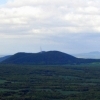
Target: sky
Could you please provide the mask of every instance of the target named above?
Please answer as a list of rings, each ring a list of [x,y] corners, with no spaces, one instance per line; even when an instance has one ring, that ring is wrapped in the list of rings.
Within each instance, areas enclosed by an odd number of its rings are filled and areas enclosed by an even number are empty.
[[[44,51],[55,50],[60,51],[71,54],[83,53],[87,52],[96,51],[100,51],[100,42],[99,44],[100,36],[100,0],[1,0],[0,3],[0,55],[5,54],[13,54],[19,52],[37,52]]]

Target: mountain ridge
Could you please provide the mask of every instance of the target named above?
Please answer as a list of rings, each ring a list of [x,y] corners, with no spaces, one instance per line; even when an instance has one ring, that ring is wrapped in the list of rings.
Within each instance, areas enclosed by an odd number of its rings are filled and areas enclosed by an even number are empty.
[[[29,53],[21,52],[17,53],[2,61],[2,63],[7,64],[27,64],[42,65],[55,65],[60,64],[58,65],[65,64],[76,64],[87,63],[100,62],[100,59],[91,59],[77,58],[69,54],[64,53],[59,51],[48,51],[46,52],[33,53]]]
[[[45,52],[33,53],[30,53],[20,52],[13,55],[9,58],[3,61],[3,63],[8,63],[21,64],[19,63],[26,64],[26,63],[33,64],[63,64],[67,62],[68,63],[73,63],[76,59],[76,57],[70,55],[59,51],[49,51]]]
[[[100,59],[100,52],[98,51],[95,51],[86,53],[73,54],[73,55],[78,58],[87,58],[90,59],[88,58],[93,59]]]

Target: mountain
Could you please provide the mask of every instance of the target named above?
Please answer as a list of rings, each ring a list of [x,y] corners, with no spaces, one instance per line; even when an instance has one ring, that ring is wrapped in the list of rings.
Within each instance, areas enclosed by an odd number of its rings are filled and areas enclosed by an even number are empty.
[[[67,64],[75,63],[77,59],[77,58],[68,54],[57,51],[49,51],[47,52],[32,53],[24,53],[20,52],[22,53],[17,53],[13,55],[7,59],[2,62],[3,63],[19,64],[65,64],[69,63]]]
[[[9,58],[10,56],[11,55],[7,56],[0,56],[0,62],[1,62]]]
[[[100,59],[89,59],[77,58],[73,56],[62,52],[56,51],[50,51],[46,52],[32,53],[24,53],[20,52],[22,53],[17,53],[2,61],[2,63],[7,64],[27,64],[42,65],[56,65],[60,64],[58,65],[65,64],[76,64],[87,63],[100,62]]]
[[[96,59],[100,59],[100,52],[96,51],[92,52],[86,53],[74,54],[73,54],[75,57],[80,58],[89,58]]]

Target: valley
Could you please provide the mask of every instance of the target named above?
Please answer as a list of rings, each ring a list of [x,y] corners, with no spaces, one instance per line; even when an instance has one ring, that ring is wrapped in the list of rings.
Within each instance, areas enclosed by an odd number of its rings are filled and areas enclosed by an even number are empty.
[[[78,65],[16,65],[10,64],[12,65],[1,64],[0,67],[0,99],[3,100],[99,100],[100,98],[100,65],[98,64],[90,64],[84,65],[86,64]]]

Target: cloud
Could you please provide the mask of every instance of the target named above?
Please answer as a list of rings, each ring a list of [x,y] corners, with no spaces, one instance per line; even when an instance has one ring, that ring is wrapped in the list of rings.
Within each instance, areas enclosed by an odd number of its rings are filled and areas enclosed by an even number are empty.
[[[14,28],[16,32],[18,29],[20,32],[20,28],[26,27],[24,28],[26,29],[27,27],[27,34],[31,32],[36,33],[37,31],[37,35],[41,29],[41,35],[42,33],[53,34],[49,32],[51,31],[52,33],[54,30],[54,34],[56,34],[55,32],[58,27],[59,32],[61,30],[62,32],[62,28],[66,29],[66,33],[80,33],[85,31],[85,30],[90,32],[92,29],[92,31],[96,32],[100,32],[99,28],[100,24],[99,25],[100,21],[99,13],[100,7],[99,9],[98,2],[100,5],[100,1],[99,3],[98,0],[87,0],[89,1],[77,0],[72,1],[66,0],[41,0],[8,0],[7,4],[3,7],[0,10],[1,15],[0,18],[0,23],[1,27],[4,26],[10,27],[12,31]],[[43,31],[46,30],[46,32]],[[90,29],[91,27],[91,30]],[[24,35],[24,32],[23,33]]]
[[[73,46],[73,43],[76,43],[76,45],[82,45],[83,43],[92,44],[88,41],[88,37],[87,34],[90,34],[91,38],[93,35],[94,37],[99,35],[100,33],[100,9],[99,4],[100,6],[100,1],[98,0],[72,0],[74,1],[68,0],[7,0],[9,1],[5,4],[0,6],[0,41],[2,41],[2,38],[8,40],[6,41],[10,41],[8,39],[19,41],[23,44],[27,42],[24,41],[30,41],[28,40],[32,41],[26,43],[31,44],[31,42],[35,45],[36,43],[39,44],[41,44],[40,43],[44,45],[44,43],[47,44],[52,45],[57,48],[58,44],[61,45],[59,44],[65,45],[67,41],[67,44],[70,49],[71,49],[70,45]],[[94,39],[90,39],[91,42]],[[11,42],[12,41],[8,42],[11,43]],[[86,42],[83,41],[85,40]]]

